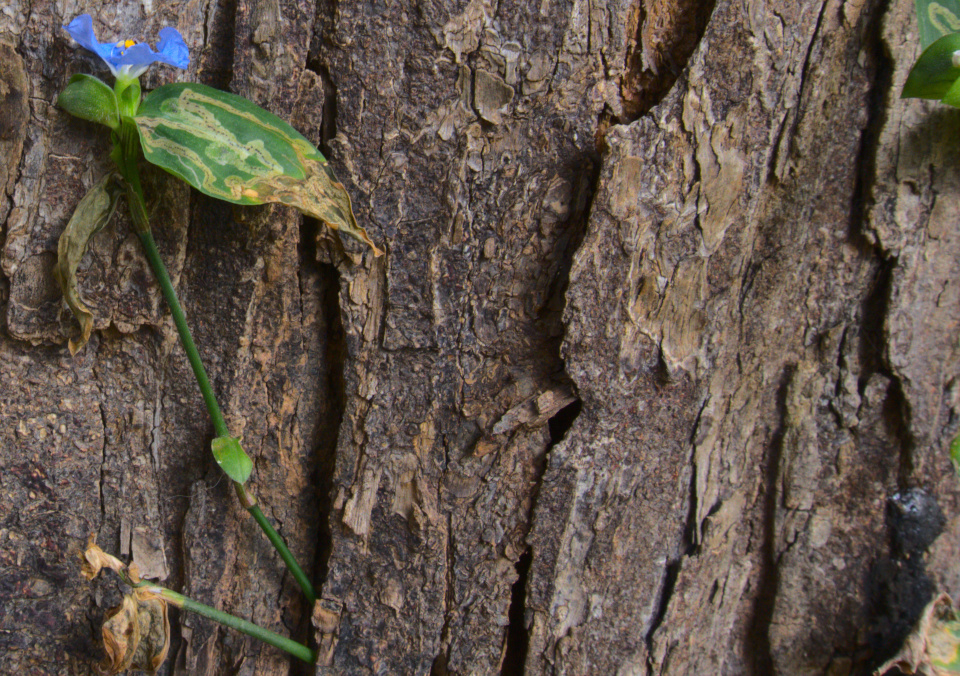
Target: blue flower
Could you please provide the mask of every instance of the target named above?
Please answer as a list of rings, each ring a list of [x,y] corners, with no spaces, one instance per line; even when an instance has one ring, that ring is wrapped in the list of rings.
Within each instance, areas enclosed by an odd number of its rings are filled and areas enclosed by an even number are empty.
[[[167,27],[160,30],[159,35],[160,39],[155,52],[149,45],[129,40],[112,43],[101,43],[97,41],[93,28],[91,15],[83,13],[64,27],[74,40],[87,49],[96,53],[110,68],[117,80],[128,80],[139,77],[152,63],[159,62],[185,69],[189,66],[189,50],[180,33],[175,28]]]

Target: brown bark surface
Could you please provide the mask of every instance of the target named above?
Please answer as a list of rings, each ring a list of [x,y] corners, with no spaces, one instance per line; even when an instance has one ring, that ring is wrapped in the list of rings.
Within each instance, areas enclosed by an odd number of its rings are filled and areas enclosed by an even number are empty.
[[[0,673],[88,674],[99,656],[99,622],[119,597],[114,581],[82,581],[76,556],[88,537],[187,595],[319,647],[318,674],[865,674],[894,650],[936,588],[960,595],[960,490],[946,448],[958,429],[960,119],[954,110],[897,97],[918,48],[912,1],[428,0],[415,3],[350,0],[166,0],[106,7],[12,0],[0,17]],[[76,327],[51,276],[58,237],[80,197],[108,168],[108,134],[52,105],[72,73],[106,71],[59,27],[86,10],[102,36],[154,38],[165,24],[177,27],[193,50],[189,72],[155,69],[143,79],[146,89],[177,78],[230,89],[273,111],[320,145],[352,196],[358,221],[388,254],[379,259],[282,207],[234,207],[211,200],[158,173],[150,175],[154,229],[231,427],[255,462],[254,493],[321,590],[312,612],[210,456],[211,427],[155,283],[124,214],[96,237],[80,271],[82,296],[98,318],[93,340],[74,358],[65,347]],[[167,674],[313,674],[272,648],[196,617],[179,614]]]

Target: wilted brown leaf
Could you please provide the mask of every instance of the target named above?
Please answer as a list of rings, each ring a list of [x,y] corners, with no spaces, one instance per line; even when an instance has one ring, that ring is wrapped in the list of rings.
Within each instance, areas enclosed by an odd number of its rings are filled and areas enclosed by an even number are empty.
[[[874,676],[879,676],[895,668],[905,674],[921,674],[925,676],[960,676],[960,617],[954,608],[951,598],[946,594],[942,594],[928,604],[916,628],[907,638],[899,653],[874,672]]]
[[[120,560],[106,553],[95,544],[94,544],[92,537],[81,558],[81,573],[86,579],[91,580],[97,577],[102,568],[106,567],[111,569],[120,574],[127,568]]]
[[[139,620],[137,616],[137,601],[131,594],[124,597],[120,606],[110,611],[102,627],[102,637],[107,657],[101,665],[101,672],[112,675],[124,671],[130,667],[139,645],[141,636]]]
[[[121,191],[111,173],[97,183],[80,201],[59,240],[57,263],[54,268],[54,275],[72,312],[81,325],[81,333],[77,340],[71,339],[68,344],[71,354],[75,354],[88,342],[93,326],[93,315],[79,297],[76,272],[91,237],[104,227],[114,212]]]
[[[169,649],[170,631],[167,602],[148,591],[135,590],[133,594],[125,596],[121,606],[111,611],[102,628],[104,646],[107,656],[101,666],[102,672],[112,675],[128,669],[139,669],[151,674],[155,673],[165,659]]]

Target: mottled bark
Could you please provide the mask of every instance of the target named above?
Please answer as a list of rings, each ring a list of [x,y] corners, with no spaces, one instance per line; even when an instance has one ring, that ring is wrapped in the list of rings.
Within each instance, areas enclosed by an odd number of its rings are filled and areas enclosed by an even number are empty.
[[[960,491],[945,448],[957,432],[960,178],[956,114],[930,103],[898,100],[898,90],[918,49],[911,0],[794,2],[653,0],[427,0],[413,4],[343,0],[164,0],[99,9],[38,0],[0,13],[0,492],[0,672],[89,673],[98,654],[96,625],[117,597],[115,584],[82,582],[74,557],[88,536],[193,597],[318,646],[322,674],[431,674],[864,673],[890,655],[935,588],[960,594],[956,563]],[[64,346],[75,326],[50,275],[59,234],[82,193],[107,169],[105,133],[54,108],[55,96],[73,72],[104,72],[58,27],[87,10],[103,35],[150,37],[174,24],[194,50],[189,73],[155,69],[144,81],[148,88],[177,77],[232,89],[279,114],[320,145],[353,198],[358,221],[388,253],[380,259],[283,208],[236,208],[209,200],[156,173],[152,222],[232,429],[255,460],[254,491],[322,592],[312,613],[258,529],[239,507],[207,450],[212,432],[166,311],[125,216],[96,237],[81,271],[81,294],[98,318],[93,340],[75,359]],[[181,614],[169,674],[290,674],[290,662],[278,650]]]

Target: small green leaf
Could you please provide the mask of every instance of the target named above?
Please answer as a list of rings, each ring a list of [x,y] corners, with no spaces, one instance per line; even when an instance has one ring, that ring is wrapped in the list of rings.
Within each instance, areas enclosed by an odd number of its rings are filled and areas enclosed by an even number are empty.
[[[122,84],[118,83],[117,89],[116,93],[118,97],[119,106],[123,115],[132,117],[136,112],[141,100],[141,87],[138,79],[135,78]]]
[[[215,438],[212,442],[212,451],[217,462],[226,474],[234,481],[241,484],[245,483],[251,474],[253,465],[252,461],[242,448],[238,439],[226,436]]]
[[[184,180],[205,194],[236,204],[261,204],[271,202],[286,204],[324,222],[331,228],[368,244],[378,256],[383,254],[356,221],[344,186],[337,181],[327,161],[313,145],[283,120],[243,98],[199,84],[178,83],[161,86],[145,97],[135,117],[146,159]]]
[[[947,91],[941,100],[944,103],[956,107],[960,107],[960,77],[958,77]]]
[[[925,49],[938,39],[946,35],[960,30],[960,0],[916,0],[915,4],[919,26],[921,49]]]
[[[960,474],[960,433],[951,442],[949,449],[950,456],[953,461],[958,474]]]
[[[72,312],[81,325],[81,333],[78,339],[70,339],[68,346],[71,354],[76,354],[88,342],[93,326],[93,315],[79,297],[76,272],[91,237],[104,227],[113,214],[119,197],[122,191],[115,181],[115,176],[111,173],[94,186],[80,201],[59,240],[58,247],[58,259],[54,269],[54,275]]]
[[[911,70],[901,93],[901,98],[942,99],[960,75],[960,69],[953,64],[953,54],[960,49],[960,32],[942,37],[929,46],[921,55]]]
[[[119,127],[119,109],[116,96],[111,88],[100,80],[92,76],[84,74],[77,74],[71,77],[67,86],[59,96],[57,101],[57,105],[76,117],[105,125],[115,130]]]

